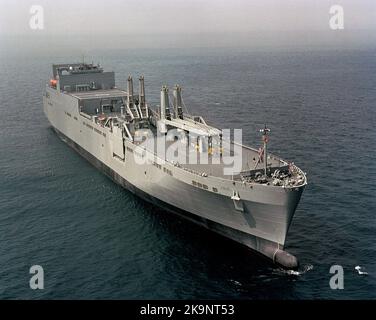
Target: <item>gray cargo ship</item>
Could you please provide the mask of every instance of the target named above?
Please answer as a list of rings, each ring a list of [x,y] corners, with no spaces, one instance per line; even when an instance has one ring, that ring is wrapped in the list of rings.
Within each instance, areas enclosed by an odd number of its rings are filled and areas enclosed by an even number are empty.
[[[267,152],[269,129],[265,127],[260,130],[262,141],[261,147],[256,149],[245,146],[215,127],[208,125],[202,117],[188,114],[183,101],[181,87],[177,85],[173,88],[173,99],[170,99],[168,87],[162,86],[160,105],[153,108],[146,103],[144,77],[139,77],[139,91],[136,95],[133,89],[133,80],[129,76],[126,91],[116,88],[114,72],[105,72],[99,65],[80,63],[53,65],[52,80],[47,84],[43,99],[44,111],[50,123],[61,139],[116,182],[143,199],[162,208],[168,212],[178,214],[204,227],[242,244],[262,254],[285,268],[298,268],[298,259],[284,250],[287,233],[297,206],[307,182],[305,173],[295,165]]]

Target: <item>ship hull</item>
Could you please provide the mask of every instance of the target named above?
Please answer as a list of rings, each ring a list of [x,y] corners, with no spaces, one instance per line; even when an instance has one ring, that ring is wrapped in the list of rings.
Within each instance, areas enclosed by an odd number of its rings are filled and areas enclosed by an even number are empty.
[[[275,263],[285,268],[294,269],[298,268],[298,261],[296,257],[283,250],[283,246],[281,243],[269,240],[225,225],[183,209],[180,207],[172,205],[144,191],[127,180],[107,165],[56,128],[52,127],[61,140],[67,144],[90,163],[116,183],[143,200],[171,213],[176,214],[198,225],[218,234],[234,241],[270,259]],[[270,218],[264,220],[270,223],[271,219],[275,219],[275,214],[282,216],[286,230],[284,231],[286,235],[294,212],[304,188],[303,187],[293,193],[294,198],[290,201],[293,207],[285,206],[281,213],[281,208],[277,207],[278,212],[268,215],[268,211],[276,211],[275,206],[264,207],[262,215]],[[246,203],[244,208],[253,211],[253,203]],[[255,224],[255,221],[248,221],[249,225]]]
[[[140,155],[140,148],[132,142],[125,139],[116,140],[116,136],[111,130],[94,122],[91,117],[81,114],[77,97],[60,92],[47,86],[43,99],[44,111],[51,125],[62,139],[70,146],[100,170],[117,183],[152,204],[178,214],[193,222],[246,246],[260,253],[286,268],[295,268],[299,265],[297,259],[283,250],[286,238],[294,213],[304,189],[304,185],[292,188],[285,188],[259,184],[248,185],[238,181],[220,178],[212,175],[203,175],[188,171],[167,161],[161,165],[156,165],[155,159],[150,163],[139,164],[136,160]],[[239,201],[232,199],[235,191],[239,196]]]

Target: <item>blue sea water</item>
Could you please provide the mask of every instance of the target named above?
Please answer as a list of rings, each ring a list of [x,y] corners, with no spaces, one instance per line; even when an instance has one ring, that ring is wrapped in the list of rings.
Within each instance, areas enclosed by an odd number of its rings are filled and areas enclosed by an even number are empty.
[[[0,299],[60,299],[64,298],[87,299],[354,299],[376,299],[376,243],[375,192],[376,164],[375,153],[376,51],[253,52],[249,50],[229,49],[161,50],[154,49],[104,51],[91,57],[107,68],[117,72],[118,87],[124,87],[127,75],[145,74],[147,98],[151,104],[157,104],[161,85],[180,83],[183,87],[184,100],[192,113],[202,114],[209,123],[222,128],[243,128],[243,142],[257,147],[261,140],[256,130],[266,122],[271,129],[270,151],[293,161],[307,172],[309,184],[303,195],[288,235],[287,250],[300,258],[300,275],[285,272],[230,241],[143,202],[111,181],[58,139],[50,127],[42,111],[42,96],[45,84],[50,77],[52,63],[80,60],[67,54],[59,56],[23,53],[14,54],[0,53]],[[29,267],[36,264],[43,266],[45,274],[45,290],[35,291],[29,288]],[[341,265],[344,269],[344,290],[332,290],[329,285],[331,265]],[[369,274],[361,276],[353,268],[359,264]]]

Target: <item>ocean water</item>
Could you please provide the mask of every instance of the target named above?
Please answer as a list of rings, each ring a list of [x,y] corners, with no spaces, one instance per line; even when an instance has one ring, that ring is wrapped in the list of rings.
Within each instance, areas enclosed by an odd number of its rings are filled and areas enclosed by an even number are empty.
[[[143,202],[111,181],[58,139],[50,127],[42,111],[42,96],[45,83],[50,77],[52,63],[76,61],[80,59],[67,54],[57,55],[1,52],[0,63],[0,299],[60,299],[64,298],[85,299],[361,299],[376,298],[376,211],[376,161],[375,155],[376,51],[254,52],[250,50],[231,49],[155,50],[124,50],[93,52],[92,59],[117,72],[118,87],[124,87],[128,74],[145,76],[147,100],[154,105],[158,103],[160,86],[181,83],[185,103],[192,113],[202,114],[211,124],[223,128],[243,128],[243,142],[257,147],[261,140],[256,130],[266,122],[271,129],[270,151],[294,162],[307,172],[309,184],[302,197],[288,235],[287,250],[300,258],[301,266],[298,275],[283,271],[238,245],[230,241]],[[36,264],[44,267],[46,289],[33,291],[29,287],[29,267]],[[344,290],[332,290],[329,285],[331,265],[341,265],[344,270]],[[354,268],[359,264],[369,275],[359,275]]]

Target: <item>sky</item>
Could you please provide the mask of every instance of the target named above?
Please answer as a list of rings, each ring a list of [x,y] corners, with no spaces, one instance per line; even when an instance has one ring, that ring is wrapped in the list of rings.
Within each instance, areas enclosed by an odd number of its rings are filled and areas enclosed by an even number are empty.
[[[10,45],[14,39],[53,41],[56,38],[68,40],[74,37],[81,37],[92,40],[96,38],[107,44],[110,38],[118,37],[122,45],[129,40],[136,46],[155,47],[162,46],[239,46],[293,44],[326,46],[333,43],[371,45],[376,44],[376,0],[206,0],[107,0],[103,1],[73,0],[0,0],[0,36],[7,38]],[[329,28],[330,15],[329,10],[332,5],[341,5],[344,10],[344,29],[334,31]],[[44,30],[34,30],[30,28],[30,20],[32,16],[30,9],[32,5],[39,5],[43,8],[44,20]]]

